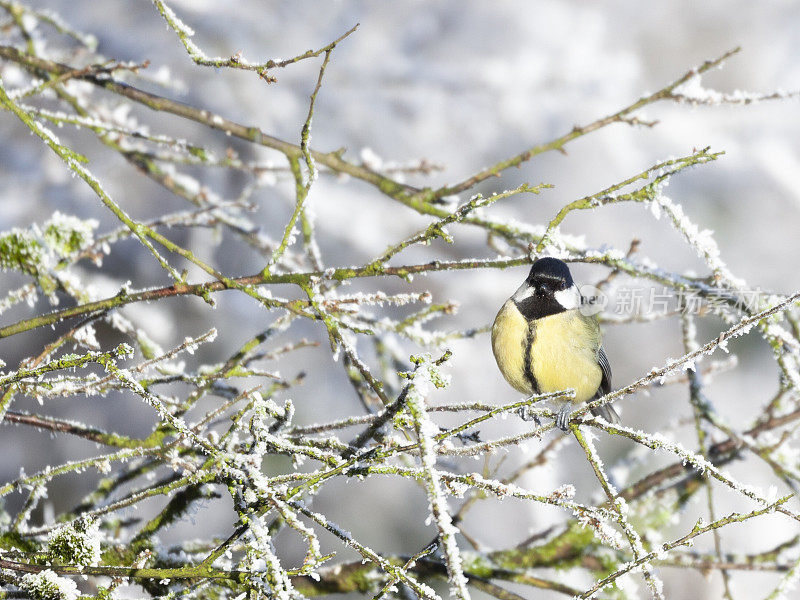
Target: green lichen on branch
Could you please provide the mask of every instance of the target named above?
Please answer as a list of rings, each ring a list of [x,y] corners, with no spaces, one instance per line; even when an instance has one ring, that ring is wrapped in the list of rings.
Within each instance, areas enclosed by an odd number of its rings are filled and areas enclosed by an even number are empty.
[[[312,145],[312,119],[320,120],[335,49],[355,28],[326,45],[285,60],[248,61],[242,54],[211,59],[193,39],[195,33],[161,0],[153,4],[196,65],[248,70],[273,83],[275,69],[318,58],[294,141],[281,140],[257,127],[147,91],[136,77],[148,62],[124,63],[90,53],[78,67],[56,61],[37,41],[48,26],[79,42],[86,39],[39,10],[0,0],[19,45],[0,45],[0,58],[23,69],[31,80],[13,89],[0,86],[0,102],[19,128],[33,133],[90,187],[94,201],[120,223],[97,235],[98,221],[56,214],[44,224],[0,233],[0,267],[33,278],[2,300],[1,310],[43,294],[64,304],[50,313],[37,306],[0,328],[0,339],[27,333],[45,342],[15,369],[0,372],[0,416],[5,424],[72,438],[89,450],[80,460],[64,460],[0,484],[0,499],[20,494],[22,508],[12,515],[0,504],[0,582],[40,600],[74,600],[81,576],[98,586],[94,597],[112,599],[122,582],[135,582],[150,596],[224,598],[243,596],[288,599],[352,592],[387,598],[402,588],[421,598],[439,599],[435,586],[446,581],[453,596],[466,599],[477,589],[503,599],[519,599],[505,584],[587,598],[598,593],[621,599],[641,571],[657,599],[660,567],[727,572],[754,564],[783,573],[771,596],[784,592],[800,568],[786,559],[799,545],[794,537],[770,552],[731,558],[718,543],[714,553],[689,553],[687,543],[732,525],[772,514],[795,525],[800,518],[790,502],[744,485],[721,469],[744,454],[764,464],[779,483],[800,486],[789,429],[800,421],[794,400],[800,387],[798,293],[776,294],[743,307],[742,287],[721,260],[714,240],[661,190],[687,169],[716,161],[723,154],[705,149],[654,164],[584,197],[562,199],[555,210],[522,223],[503,219],[498,201],[532,202],[547,184],[492,191],[487,180],[612,124],[655,126],[637,111],[658,101],[690,102],[684,85],[737,52],[728,52],[605,117],[501,159],[453,184],[417,187],[404,181],[430,174],[426,160],[410,167],[347,159],[345,149],[325,152]],[[542,491],[540,478],[523,488],[524,476],[561,459],[562,441],[548,442],[533,459],[520,459],[517,446],[541,444],[556,414],[545,405],[565,392],[505,401],[481,398],[471,380],[465,398],[452,398],[442,365],[462,358],[445,345],[486,333],[484,322],[464,330],[435,330],[432,321],[448,324],[459,302],[442,297],[448,273],[521,267],[544,253],[606,269],[608,282],[618,275],[721,302],[704,308],[727,325],[706,341],[572,414],[573,431],[606,499],[578,502],[572,485]],[[714,431],[689,449],[661,434],[588,420],[588,411],[678,374],[745,334],[758,335],[772,348],[781,387],[752,425],[738,429],[716,416],[702,389],[707,380],[689,375],[697,432]],[[697,254],[708,274],[671,271],[620,249],[590,247],[560,231],[573,211],[599,212],[623,202],[645,207],[680,233],[680,243]],[[406,551],[388,550],[377,535],[369,542],[345,510],[340,524],[317,493],[362,484],[396,483],[410,499],[422,494],[428,510],[410,522],[380,511],[381,522],[430,538],[424,516],[435,526],[435,541]],[[380,216],[370,227],[411,215],[417,221],[347,264],[330,248],[360,231],[334,231],[312,214],[315,202],[336,202],[335,196],[318,197],[317,177],[359,180],[347,193],[373,192]],[[109,152],[190,209],[133,220],[123,208],[136,197],[111,198],[88,168],[78,143],[62,143],[44,124],[84,128]],[[152,324],[124,307],[149,304],[154,317],[167,298],[196,297],[211,305],[221,292],[266,310],[257,325],[237,315],[217,343],[215,326],[162,349],[146,331]],[[123,251],[125,240],[135,240],[174,282],[115,283],[102,297],[91,289],[81,261]],[[617,491],[592,445],[589,430],[638,446],[645,455],[664,453],[670,462]],[[108,397],[132,403],[151,419],[148,431],[135,435],[116,420],[109,431],[46,411],[79,396],[104,403]],[[482,520],[465,517],[473,506],[520,502],[531,513],[547,510],[559,524],[530,538],[514,530],[490,548]],[[181,119],[279,154],[279,162],[251,161],[243,150],[180,138]],[[61,477],[84,478],[84,497],[46,521],[39,517],[41,501]],[[107,100],[156,111],[180,133],[167,136],[109,115]],[[276,183],[291,203],[287,220],[262,219],[258,190]],[[688,498],[708,489],[709,523],[669,522]],[[757,509],[719,517],[709,480]],[[232,267],[202,241],[209,231],[244,248]],[[239,198],[214,191],[212,167],[247,182]],[[229,516],[224,533],[213,535],[203,528],[207,504]],[[335,384],[341,370],[355,392],[359,411]],[[325,385],[305,391],[300,365]],[[384,510],[359,495],[358,516]],[[15,406],[23,396],[41,403],[34,413]],[[330,421],[321,416],[323,404],[347,412]],[[169,323],[182,332],[190,320],[178,313]],[[243,276],[239,264],[255,264],[258,272]],[[190,521],[193,539],[180,534]],[[186,243],[171,233],[187,230]],[[477,250],[475,233],[487,242]]]

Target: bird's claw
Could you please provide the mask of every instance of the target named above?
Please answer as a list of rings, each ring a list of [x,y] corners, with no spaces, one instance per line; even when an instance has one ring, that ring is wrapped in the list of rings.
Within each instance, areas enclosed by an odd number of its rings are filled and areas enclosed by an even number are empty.
[[[570,429],[569,423],[571,416],[572,412],[570,404],[564,404],[558,412],[556,416],[555,422],[558,428],[564,433],[569,433]]]
[[[517,413],[523,421],[529,421],[533,420],[536,426],[537,427],[541,427],[542,424],[538,414],[533,411],[531,407],[526,405],[521,407],[517,409]]]

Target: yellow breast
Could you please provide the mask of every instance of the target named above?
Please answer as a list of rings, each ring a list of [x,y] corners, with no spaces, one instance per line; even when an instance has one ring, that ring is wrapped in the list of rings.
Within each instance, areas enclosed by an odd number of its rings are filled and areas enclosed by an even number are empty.
[[[525,357],[529,325],[512,300],[508,300],[499,311],[492,326],[492,349],[498,366],[503,376],[513,388],[525,394],[532,394],[533,391],[529,381],[525,378]]]
[[[514,389],[526,394],[535,393],[525,373],[527,360],[540,393],[554,392],[570,388],[576,391],[575,403],[584,402],[592,398],[600,386],[602,375],[597,359],[597,353],[601,343],[599,328],[596,322],[574,310],[538,319],[530,323],[523,317],[512,300],[508,300],[496,316],[492,329],[492,347],[495,358],[502,375]]]
[[[542,318],[534,321],[535,342],[531,347],[530,357],[532,370],[540,391],[546,393],[572,388],[576,393],[574,403],[585,402],[594,396],[600,385],[602,377],[602,372],[597,360],[597,354],[600,343],[599,328],[594,320],[583,316],[577,311],[573,310]]]

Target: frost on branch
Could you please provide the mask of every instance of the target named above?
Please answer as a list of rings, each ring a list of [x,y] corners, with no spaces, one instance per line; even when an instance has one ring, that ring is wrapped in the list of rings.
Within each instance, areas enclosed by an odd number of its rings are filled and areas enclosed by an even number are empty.
[[[67,578],[61,577],[51,570],[47,569],[35,574],[30,573],[23,576],[20,582],[20,588],[29,594],[35,600],[75,600],[80,596],[75,582]]]
[[[441,373],[439,366],[427,355],[411,358],[416,367],[410,378],[409,390],[406,397],[407,405],[414,422],[420,448],[420,460],[426,479],[425,485],[431,512],[439,532],[439,540],[446,562],[452,596],[464,600],[469,600],[470,597],[462,567],[462,561],[456,538],[458,530],[453,524],[449,511],[441,480],[436,465],[436,444],[435,437],[439,429],[428,417],[426,406],[426,398],[432,388],[444,388],[448,382],[447,377]]]
[[[10,222],[0,234],[0,265],[11,284],[0,300],[0,341],[9,338],[0,365],[0,452],[33,459],[39,434],[69,441],[69,454],[38,457],[0,483],[0,594],[57,600],[98,597],[299,599],[337,593],[379,598],[468,598],[482,592],[503,599],[547,593],[580,598],[662,598],[691,573],[709,574],[728,594],[757,567],[773,598],[789,597],[798,577],[797,512],[791,491],[800,484],[796,428],[800,420],[800,292],[790,289],[750,292],[715,237],[726,224],[710,222],[678,191],[664,196],[665,186],[691,169],[699,180],[724,149],[687,150],[699,141],[682,139],[672,155],[625,172],[605,156],[592,157],[611,183],[580,198],[563,198],[546,183],[552,173],[527,163],[613,124],[656,126],[640,110],[657,102],[747,103],[774,96],[720,95],[703,90],[699,78],[735,52],[707,62],[613,112],[461,176],[419,157],[397,161],[387,140],[363,140],[361,153],[318,146],[317,126],[335,140],[342,122],[325,122],[350,73],[337,59],[356,27],[284,59],[251,60],[205,16],[206,6],[157,0],[148,6],[184,60],[148,78],[145,54],[133,62],[109,60],[61,19],[20,3],[0,1],[4,18],[0,44],[0,96],[9,153],[29,133],[39,153],[57,159],[43,168],[74,175],[81,218],[57,212],[30,222]],[[508,388],[495,397],[486,339],[505,269],[524,269],[544,254],[579,264],[598,290],[659,288],[678,308],[602,317],[608,329],[621,322],[633,338],[644,323],[663,325],[665,343],[683,338],[684,351],[669,358],[655,342],[640,349],[659,356],[618,370],[612,393],[574,409],[572,436],[554,432],[550,401],[569,398],[569,391],[519,398]],[[172,86],[150,92],[166,71],[202,78],[202,91],[222,82],[222,68],[255,71],[259,95],[270,82],[271,112],[302,115],[282,139],[240,105],[225,104],[241,92],[186,102]],[[607,403],[634,404],[647,416],[663,388],[672,393],[667,421],[609,424],[592,418],[590,410]],[[663,218],[651,219],[619,247],[605,245],[604,217],[622,203]],[[733,411],[739,391],[716,381],[756,363],[763,374],[747,392],[748,413]],[[776,520],[775,539],[742,544],[733,525],[760,527]],[[302,61],[310,78],[282,88],[274,73]],[[7,167],[28,201],[44,205],[26,171],[18,173]],[[671,231],[663,263],[644,255],[662,230]],[[684,253],[699,258],[699,272],[677,269],[671,259]],[[515,186],[502,179],[512,166],[532,182]],[[231,50],[228,59],[209,56],[204,39]],[[579,160],[567,153],[560,163],[582,177]],[[710,362],[725,351],[736,359]]]
[[[101,537],[99,531],[99,523],[88,519],[80,519],[59,527],[51,532],[47,541],[47,554],[50,559],[65,564],[81,566],[94,566],[100,563],[101,557]]]

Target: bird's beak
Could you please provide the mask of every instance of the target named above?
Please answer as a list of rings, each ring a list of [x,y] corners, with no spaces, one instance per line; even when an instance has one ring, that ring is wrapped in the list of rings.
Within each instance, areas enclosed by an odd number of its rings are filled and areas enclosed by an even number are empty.
[[[533,287],[526,280],[511,297],[516,302],[520,302],[527,298],[533,296],[535,291]]]

